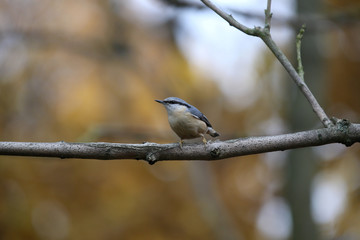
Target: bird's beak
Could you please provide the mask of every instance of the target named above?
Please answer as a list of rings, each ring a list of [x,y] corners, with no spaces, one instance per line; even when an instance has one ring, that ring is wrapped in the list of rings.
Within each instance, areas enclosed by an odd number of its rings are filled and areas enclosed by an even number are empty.
[[[157,102],[161,104],[164,104],[164,101],[160,100],[154,100]]]

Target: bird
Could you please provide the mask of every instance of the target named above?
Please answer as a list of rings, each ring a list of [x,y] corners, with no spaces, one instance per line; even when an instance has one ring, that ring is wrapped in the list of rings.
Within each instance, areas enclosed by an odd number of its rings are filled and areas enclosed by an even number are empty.
[[[215,131],[206,116],[195,107],[191,105],[185,101],[179,98],[175,97],[169,97],[163,100],[154,100],[161,104],[165,107],[167,111],[169,124],[172,129],[180,138],[180,148],[182,148],[183,140],[186,139],[190,139],[202,137],[202,141],[206,146],[207,142],[204,135],[208,134],[213,137],[221,135]]]

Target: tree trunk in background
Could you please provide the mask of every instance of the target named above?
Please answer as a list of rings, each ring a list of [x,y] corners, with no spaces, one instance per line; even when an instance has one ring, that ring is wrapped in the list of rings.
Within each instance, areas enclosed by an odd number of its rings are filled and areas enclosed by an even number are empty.
[[[312,240],[319,239],[319,233],[312,217],[311,210],[311,186],[316,170],[316,160],[311,148],[294,150],[289,153],[287,164],[285,169],[286,173],[286,185],[285,190],[292,214],[293,226],[291,239],[295,240],[312,239]],[[305,32],[304,38],[302,42],[302,58],[305,74],[305,80],[319,102],[324,107],[323,95],[325,90],[323,75],[323,60],[316,45],[319,40],[320,34]],[[315,128],[320,121],[312,111],[310,105],[294,84],[291,84],[288,99],[290,99],[288,107],[289,121],[289,125],[292,131],[295,131]],[[318,12],[320,3],[319,0],[297,0],[297,8],[299,14],[308,14]],[[291,43],[295,46],[295,42]],[[294,64],[297,61],[293,60]]]

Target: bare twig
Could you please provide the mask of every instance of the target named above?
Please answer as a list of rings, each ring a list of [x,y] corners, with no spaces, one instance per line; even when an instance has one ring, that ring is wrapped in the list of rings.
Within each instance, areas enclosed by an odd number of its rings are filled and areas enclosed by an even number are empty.
[[[70,158],[98,159],[102,160],[121,159],[142,159],[152,164],[158,161],[169,160],[215,160],[247,155],[305,147],[323,145],[333,143],[342,143],[349,146],[356,142],[360,142],[360,124],[352,124],[346,120],[338,120],[335,128],[325,128],[288,134],[273,136],[253,137],[223,141],[212,142],[205,146],[202,144],[185,144],[181,149],[177,143],[171,144],[158,144],[154,143],[134,144],[106,143],[70,143],[62,142],[46,143],[24,142],[0,142],[0,155],[26,156],[41,157]]]
[[[280,49],[273,40],[270,33],[271,5],[271,0],[268,0],[267,5],[265,21],[265,27],[263,28],[259,27],[249,28],[241,24],[237,21],[230,15],[226,13],[219,8],[210,1],[208,0],[201,0],[203,3],[215,12],[225,20],[232,26],[249,35],[256,36],[262,39],[286,70],[290,76],[305,96],[308,101],[312,107],[313,110],[319,118],[325,127],[334,127],[334,125],[324,111],[306,84],[301,78],[293,66],[282,51]]]
[[[303,36],[305,31],[306,26],[304,23],[301,28],[296,38],[296,51],[297,55],[298,69],[298,73],[301,79],[304,81],[304,72],[302,63],[301,52],[301,44]]]
[[[268,0],[267,3],[267,7],[265,11],[265,28],[269,30],[267,31],[270,31],[271,23],[272,14],[271,11],[271,0]]]
[[[301,78],[293,66],[289,61],[283,52],[278,48],[276,44],[271,37],[261,36],[260,37],[274,54],[296,84],[304,95],[312,107],[313,110],[325,127],[333,127],[334,125],[324,111],[310,90],[307,85]]]
[[[202,2],[220,16],[224,19],[232,26],[249,35],[256,36],[256,29],[254,28],[249,28],[235,20],[232,15],[226,13],[210,1],[208,0],[201,0]]]

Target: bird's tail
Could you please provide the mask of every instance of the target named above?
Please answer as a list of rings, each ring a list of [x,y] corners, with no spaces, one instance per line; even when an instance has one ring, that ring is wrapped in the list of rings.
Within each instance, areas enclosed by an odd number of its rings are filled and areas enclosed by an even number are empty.
[[[213,128],[209,127],[208,126],[208,131],[207,132],[210,136],[215,137],[219,136],[220,134],[216,132]]]

